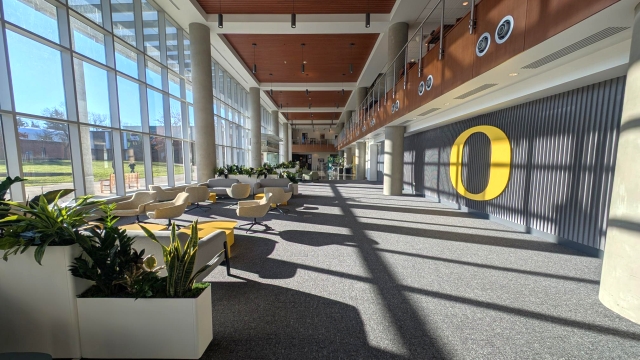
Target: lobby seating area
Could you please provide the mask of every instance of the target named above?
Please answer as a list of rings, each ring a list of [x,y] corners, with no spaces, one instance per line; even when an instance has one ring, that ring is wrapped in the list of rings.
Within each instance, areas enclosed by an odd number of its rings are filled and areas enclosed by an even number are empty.
[[[204,279],[212,285],[213,340],[202,359],[272,358],[347,358],[421,359],[450,358],[634,358],[640,355],[640,328],[605,308],[597,299],[601,260],[425,198],[410,196],[382,196],[381,185],[351,181],[331,181],[326,183],[301,184],[301,194],[288,201],[289,215],[268,212],[267,200],[262,200],[264,216],[258,218],[269,229],[236,227],[230,278],[223,267],[216,268]],[[216,203],[206,212],[190,212],[173,220],[180,225],[187,225],[197,218],[202,224],[212,220],[244,222],[243,206],[230,210],[222,203]]]

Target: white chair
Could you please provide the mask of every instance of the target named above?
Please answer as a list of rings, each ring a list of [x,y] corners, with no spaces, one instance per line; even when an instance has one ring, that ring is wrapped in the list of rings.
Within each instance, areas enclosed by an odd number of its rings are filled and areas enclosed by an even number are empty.
[[[270,210],[272,211],[276,211],[282,214],[290,211],[287,209],[281,209],[280,205],[290,200],[292,196],[292,192],[285,192],[283,188],[277,187],[268,187],[264,189],[265,193],[268,192],[271,194],[270,199],[270,203],[276,206]]]
[[[207,187],[201,186],[190,186],[185,188],[184,192],[189,194],[189,201],[191,204],[195,204],[195,206],[185,211],[188,212],[197,209],[206,209],[210,210],[212,207],[200,205],[201,203],[206,202],[209,198],[210,193]]]
[[[145,214],[146,206],[147,206],[156,202],[157,193],[153,191],[141,191],[135,193],[129,200],[116,203],[115,208],[112,213],[115,216],[121,217],[136,216],[136,222],[140,222],[139,215]]]
[[[177,195],[184,192],[184,189],[181,188],[177,189],[165,189],[158,185],[152,185],[149,187],[151,191],[153,191],[157,193],[157,202],[171,201],[175,199]]]
[[[171,226],[171,219],[178,217],[184,214],[186,208],[189,204],[189,194],[184,192],[178,194],[174,200],[169,202],[151,204],[146,206],[147,216],[151,219],[168,219],[168,226]]]
[[[265,195],[262,200],[258,200],[238,201],[238,207],[236,211],[238,216],[243,217],[253,218],[253,222],[247,223],[238,226],[240,227],[250,225],[250,226],[247,230],[247,232],[251,230],[255,225],[259,225],[263,226],[267,230],[272,230],[271,227],[261,222],[257,222],[257,218],[262,218],[268,213],[271,206],[270,198],[271,194],[267,191],[265,191]]]

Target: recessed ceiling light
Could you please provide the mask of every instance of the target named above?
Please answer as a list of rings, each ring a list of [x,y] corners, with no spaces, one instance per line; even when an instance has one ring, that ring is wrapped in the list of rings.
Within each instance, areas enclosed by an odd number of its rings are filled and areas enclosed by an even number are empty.
[[[443,104],[446,106],[450,104],[448,103]]]
[[[463,6],[467,6],[469,3],[466,1],[462,3]]]
[[[510,73],[509,76],[514,77],[520,74],[518,73]]]
[[[284,63],[286,64],[287,62],[285,59]]]
[[[306,62],[308,61],[303,61],[304,64],[308,63]]]

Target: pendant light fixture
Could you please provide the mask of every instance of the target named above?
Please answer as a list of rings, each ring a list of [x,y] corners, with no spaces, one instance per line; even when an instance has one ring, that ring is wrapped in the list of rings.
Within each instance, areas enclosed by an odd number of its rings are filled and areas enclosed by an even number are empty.
[[[272,79],[273,74],[270,73],[269,75],[271,80],[271,82],[270,95],[273,96],[273,77]]]
[[[254,59],[253,69],[252,71],[254,75],[257,71],[257,67],[255,59],[256,59],[256,50],[257,44],[255,43],[252,44],[254,51]]]
[[[223,28],[223,17],[221,7],[221,1],[223,0],[220,0],[219,6],[218,23],[218,28]]]
[[[301,69],[301,73],[304,74],[305,72],[304,52],[304,50],[305,45],[303,42],[301,45],[302,60]]]
[[[306,79],[305,86],[306,84],[306,94],[308,97],[310,93],[308,89],[308,74],[305,74],[307,78]]]
[[[352,61],[353,59],[353,48],[355,45],[356,44],[352,43],[349,45],[350,49],[350,57]],[[353,71],[353,64],[354,63],[350,62],[349,67],[349,71],[352,75]]]
[[[291,23],[291,28],[296,28],[296,22],[295,5],[295,0],[292,0],[293,8],[292,6]]]
[[[365,26],[366,28],[370,28],[370,18],[369,1],[367,1],[367,11],[368,11],[365,16]]]
[[[343,76],[342,89],[342,93],[343,97],[345,95],[344,84],[344,76],[345,76],[347,75],[343,73],[342,76]]]

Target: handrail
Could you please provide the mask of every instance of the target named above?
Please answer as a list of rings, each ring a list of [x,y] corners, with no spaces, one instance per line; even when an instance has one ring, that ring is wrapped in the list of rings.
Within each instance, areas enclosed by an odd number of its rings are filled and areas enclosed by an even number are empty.
[[[444,29],[445,0],[438,0],[433,8],[410,37],[399,52],[392,61],[388,62],[383,69],[382,74],[374,83],[367,92],[364,100],[356,106],[351,118],[345,121],[345,125],[338,137],[338,143],[342,143],[349,133],[349,139],[354,136],[359,136],[360,130],[365,131],[369,124],[365,124],[365,120],[369,118],[371,110],[376,111],[376,101],[378,104],[378,112],[380,109],[380,102],[381,98],[380,94],[381,82],[384,81],[384,100],[386,103],[388,90],[392,90],[392,97],[395,98],[395,91],[397,83],[396,79],[397,73],[395,65],[400,57],[404,52],[405,60],[404,64],[403,85],[406,90],[408,74],[408,48],[411,43],[419,31],[421,35],[418,65],[419,78],[423,76],[422,69],[422,60],[423,54],[422,50],[424,33],[424,26],[441,4],[439,51],[439,59],[442,60],[444,53]],[[389,77],[388,73],[393,65],[393,73],[392,88],[387,90],[387,84],[389,81]],[[472,13],[474,10],[476,1],[474,0],[471,5]],[[370,126],[375,125],[375,119],[372,119]],[[370,101],[374,107],[369,107]]]
[[[332,139],[315,139],[311,138],[303,139],[299,138],[295,138],[293,139],[292,140],[292,144],[295,145],[318,145],[335,146],[336,144],[336,140]]]

